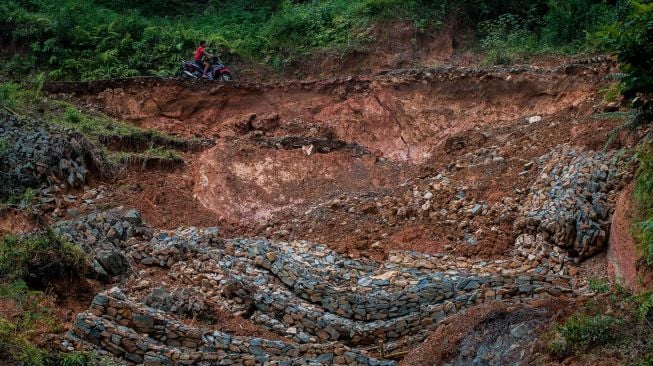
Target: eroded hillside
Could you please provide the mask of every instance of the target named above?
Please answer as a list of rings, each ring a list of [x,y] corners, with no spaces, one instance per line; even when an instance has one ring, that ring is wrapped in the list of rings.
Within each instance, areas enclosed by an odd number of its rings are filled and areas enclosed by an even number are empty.
[[[170,166],[136,163],[112,180],[98,174],[99,164],[73,157],[75,169],[87,171],[75,193],[49,192],[55,231],[68,241],[79,244],[91,261],[89,276],[98,280],[97,293],[87,310],[79,313],[61,342],[66,349],[92,349],[110,353],[126,364],[372,364],[500,364],[546,360],[535,349],[540,333],[591,295],[586,279],[606,271],[605,250],[609,243],[611,218],[618,194],[632,178],[631,147],[638,140],[638,131],[611,132],[622,122],[606,112],[616,107],[605,103],[599,90],[612,83],[613,62],[602,58],[550,68],[523,67],[447,68],[390,71],[372,76],[307,82],[257,83],[216,83],[153,78],[81,83],[49,83],[45,88],[51,97],[70,101],[91,114],[99,111],[132,124],[203,141],[181,151],[184,163]],[[108,147],[130,143],[105,138]],[[450,333],[450,347],[439,346]],[[402,357],[421,344],[419,351]]]

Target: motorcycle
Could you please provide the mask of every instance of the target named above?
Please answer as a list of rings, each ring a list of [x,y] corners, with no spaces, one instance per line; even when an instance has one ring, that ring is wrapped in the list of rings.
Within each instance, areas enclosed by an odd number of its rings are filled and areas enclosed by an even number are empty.
[[[232,81],[233,77],[229,68],[225,66],[219,57],[214,57],[212,60],[207,73],[206,80],[213,80]],[[200,66],[193,61],[182,61],[182,68],[180,74],[181,77],[189,78],[202,79],[203,77],[204,65]]]

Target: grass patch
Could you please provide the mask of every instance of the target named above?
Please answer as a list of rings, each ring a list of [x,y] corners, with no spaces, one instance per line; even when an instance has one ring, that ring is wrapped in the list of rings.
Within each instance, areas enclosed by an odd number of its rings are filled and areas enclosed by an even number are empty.
[[[583,306],[563,322],[555,326],[544,338],[548,354],[554,359],[561,360],[574,355],[581,363],[589,363],[599,360],[608,360],[617,364],[623,364],[642,365],[653,358],[653,327],[651,323],[653,304],[653,293],[635,296],[622,287],[616,286],[612,287],[603,281],[589,280],[590,287],[598,294],[585,302]]]
[[[559,340],[552,342],[552,350],[557,354],[561,355],[577,353],[585,353],[592,347],[603,345],[614,341],[616,336],[614,329],[621,324],[622,320],[606,315],[596,315],[592,316],[582,315],[574,315],[562,324],[558,326],[557,331],[560,336]]]
[[[63,127],[80,133],[86,137],[92,142],[103,143],[113,138],[118,139],[130,139],[134,141],[144,141],[160,145],[183,148],[199,143],[199,139],[189,140],[150,129],[143,129],[128,123],[119,121],[100,113],[88,113],[81,110],[70,102],[45,98],[41,98],[39,83],[29,86],[12,83],[4,83],[0,85],[0,91],[4,88],[11,91],[11,98],[13,106],[27,116],[41,118],[50,124]]]
[[[41,334],[59,332],[63,329],[60,320],[54,313],[55,305],[52,298],[39,291],[31,291],[23,280],[17,280],[12,282],[7,282],[0,286],[0,300],[3,304],[3,310],[0,314],[0,353],[5,355],[5,361],[11,361],[24,365],[40,366],[49,364],[49,353],[36,344],[43,343],[43,339],[38,339]]]
[[[609,285],[608,283],[603,280],[599,279],[589,278],[588,281],[589,289],[597,293],[605,293],[609,291],[610,290]]]
[[[189,144],[189,141],[180,138],[175,136],[165,134],[155,130],[145,130],[124,122],[120,122],[101,114],[93,115],[80,111],[73,105],[67,102],[59,101],[55,101],[56,105],[63,110],[63,113],[54,113],[50,116],[52,123],[74,130],[82,134],[94,142],[103,144],[108,141],[125,139],[132,143],[138,142],[145,143],[155,143],[158,145],[181,147]]]
[[[84,366],[89,364],[90,357],[87,353],[83,352],[72,352],[61,355],[61,360],[60,362],[61,366]]]
[[[109,153],[109,160],[117,164],[127,166],[127,165],[140,164],[147,166],[149,162],[153,163],[170,164],[174,165],[183,163],[183,158],[179,152],[174,150],[157,147],[153,147],[142,152],[128,152],[124,151],[112,152]]]
[[[62,280],[71,280],[79,277],[85,271],[87,258],[85,254],[79,246],[66,241],[52,231],[48,231],[43,233],[26,236],[5,235],[0,244],[0,277],[7,281],[24,281],[32,288],[46,289],[53,281]]]
[[[205,141],[198,138],[186,139],[149,129],[143,129],[130,124],[116,120],[100,113],[88,113],[81,110],[70,102],[39,97],[38,84],[32,88],[22,87],[13,88],[17,84],[5,83],[0,86],[11,84],[12,96],[13,104],[27,116],[42,120],[51,125],[81,134],[95,147],[95,151],[100,154],[99,158],[118,165],[111,167],[103,167],[112,171],[118,171],[121,164],[154,159],[171,162],[175,164],[183,163],[183,157],[177,150],[197,149],[205,145]],[[0,140],[0,159],[4,150],[10,148],[7,140]],[[14,197],[16,201],[22,197]]]

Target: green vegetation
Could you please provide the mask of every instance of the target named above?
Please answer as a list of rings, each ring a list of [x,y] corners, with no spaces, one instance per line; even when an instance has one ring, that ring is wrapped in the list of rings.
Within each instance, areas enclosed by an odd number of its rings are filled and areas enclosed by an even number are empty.
[[[183,158],[177,150],[185,150],[201,144],[201,139],[185,139],[150,129],[142,129],[128,123],[118,121],[100,113],[89,113],[79,109],[71,103],[65,101],[48,99],[40,97],[40,90],[43,82],[41,78],[28,87],[13,83],[0,84],[0,90],[9,90],[7,99],[11,100],[12,106],[21,111],[22,115],[39,119],[51,125],[56,126],[79,133],[95,146],[96,150],[108,163],[120,164],[151,159],[156,159],[174,164],[183,163]],[[0,140],[0,159],[8,150],[10,146],[8,141]],[[17,204],[29,201],[28,197],[13,197],[10,203]],[[121,166],[105,167],[112,170]]]
[[[153,147],[141,152],[118,152],[110,155],[110,160],[113,162],[120,165],[129,165],[139,163],[143,165],[147,165],[148,161],[152,160],[161,163],[169,163],[174,165],[183,162],[183,157],[178,152],[171,150],[157,147]]]
[[[638,296],[633,296],[622,287],[612,287],[601,281],[590,281],[590,287],[597,287],[602,291],[597,291],[598,295],[586,302],[584,306],[560,324],[554,327],[553,331],[545,336],[550,355],[560,360],[564,359],[570,356],[576,356],[581,361],[590,362],[594,360],[610,360],[616,364],[644,364],[653,359],[653,327],[651,321],[653,306],[653,292]]]
[[[84,113],[72,104],[61,101],[56,101],[57,108],[55,112],[48,116],[52,123],[71,129],[82,134],[94,143],[102,143],[114,139],[118,141],[123,139],[132,144],[154,143],[160,145],[174,147],[182,147],[190,142],[174,136],[165,134],[156,130],[146,130],[127,123],[117,121],[105,115]]]
[[[617,20],[626,7],[627,1],[561,0],[549,0],[543,5],[536,2],[524,6],[525,11],[505,13],[495,18],[481,22],[479,28],[481,39],[480,45],[486,56],[486,62],[490,64],[500,64],[526,60],[530,57],[541,54],[552,53],[574,54],[575,53],[592,52],[596,50],[595,34]]]
[[[0,159],[1,159],[8,153],[11,146],[8,138],[0,138]]]
[[[61,366],[86,366],[89,362],[89,355],[85,353],[81,352],[71,352],[61,356]]]
[[[62,332],[62,324],[55,311],[54,298],[45,292],[61,281],[77,281],[85,269],[87,259],[80,247],[65,241],[49,230],[48,232],[21,237],[12,235],[5,235],[0,242],[0,302],[2,306],[0,313],[0,353],[5,361],[25,365],[41,366],[57,364],[51,352],[42,349],[45,339],[41,338],[43,334]],[[61,361],[74,360],[74,356],[65,355]],[[70,365],[76,365],[76,363],[66,363]]]
[[[18,205],[22,208],[26,208],[30,206],[34,202],[36,198],[36,192],[33,188],[29,187],[21,194],[12,195],[7,198],[6,203],[13,205]]]
[[[56,305],[53,297],[41,291],[30,290],[27,284],[22,279],[0,285],[0,302],[3,306],[0,315],[0,353],[3,357],[2,360],[8,364],[12,364],[28,366],[81,366],[93,364],[104,365],[114,364],[103,360],[95,363],[91,362],[98,359],[95,355],[84,352],[59,353],[42,335],[52,333],[60,333],[64,328],[60,317],[57,313]]]
[[[505,1],[481,0],[352,0],[281,1],[269,0],[169,0],[165,1],[105,0],[6,0],[0,4],[0,31],[3,43],[11,45],[5,70],[13,75],[26,75],[35,69],[47,70],[47,77],[57,79],[93,79],[142,75],[171,75],[178,69],[180,60],[190,58],[200,39],[206,39],[210,45],[225,56],[233,56],[239,61],[268,64],[280,69],[317,51],[328,50],[341,53],[373,47],[375,28],[383,28],[395,21],[410,22],[417,33],[429,33],[449,21],[461,20],[469,30],[477,30],[481,49],[486,52],[490,63],[512,62],[542,52],[586,52],[592,45],[586,42],[587,35],[616,20],[625,1],[591,0],[515,0]]]
[[[63,280],[70,280],[79,277],[86,267],[86,256],[79,246],[65,241],[53,232],[50,231],[26,237],[21,237],[10,235],[4,235],[0,247],[0,276],[5,282],[22,280],[34,288],[47,288],[52,281]]]
[[[17,103],[16,97],[18,92],[18,85],[14,83],[2,83],[0,86],[0,108],[11,109],[16,107]]]
[[[650,122],[653,118],[653,2],[646,3],[632,2],[629,14],[599,33],[599,38],[608,50],[615,53],[625,74],[620,83],[620,91],[623,96],[632,102],[633,106],[639,110],[638,122]]]
[[[24,365],[31,365],[38,366],[45,365],[47,361],[47,353],[35,345],[35,333],[42,331],[55,332],[61,330],[61,325],[53,311],[53,302],[41,292],[29,290],[25,282],[20,279],[0,286],[0,301],[6,304],[5,308],[10,308],[0,316],[0,353],[9,358],[4,360],[19,362]]]
[[[622,16],[615,22],[597,34],[597,39],[601,41],[605,48],[616,55],[624,75],[619,84],[619,90],[625,101],[631,104],[635,111],[634,115],[626,125],[631,128],[653,121],[653,2],[631,2]],[[641,147],[637,157],[640,165],[636,185],[635,197],[639,216],[634,228],[635,237],[646,261],[649,265],[653,265],[653,141],[649,140]]]
[[[604,281],[599,279],[589,278],[588,281],[589,289],[597,293],[605,293],[609,291],[610,290],[609,285],[608,283]]]
[[[650,141],[642,146],[637,156],[640,164],[636,182],[635,197],[639,219],[635,226],[635,237],[645,259],[649,266],[653,266],[653,141]]]
[[[599,346],[614,341],[616,335],[615,328],[620,325],[621,321],[613,317],[604,315],[595,315],[591,316],[583,315],[574,315],[557,328],[563,342],[557,341],[552,342],[552,348],[558,353],[584,353],[591,347]]]

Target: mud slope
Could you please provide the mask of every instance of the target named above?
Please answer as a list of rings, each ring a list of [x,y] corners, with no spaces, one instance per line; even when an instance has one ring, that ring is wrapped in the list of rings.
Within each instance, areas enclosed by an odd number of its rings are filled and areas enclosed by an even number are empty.
[[[224,83],[168,79],[131,79],[89,83],[49,83],[46,88],[52,93],[74,93],[76,101],[139,125],[188,136],[199,135],[216,139],[216,146],[187,158],[192,162],[182,175],[193,182],[175,191],[185,191],[189,200],[215,214],[215,221],[245,224],[240,234],[259,234],[322,241],[328,238],[332,247],[364,250],[373,245],[433,252],[450,246],[462,254],[483,252],[489,254],[506,253],[519,233],[509,225],[537,175],[522,166],[561,144],[570,143],[577,148],[600,149],[615,121],[587,119],[602,102],[596,91],[609,82],[605,77],[613,65],[608,61],[598,60],[546,69],[533,67],[447,68],[385,72],[372,77],[270,84]],[[212,218],[196,221],[192,204],[168,207],[159,204],[139,207],[156,222],[173,222],[177,224],[203,224]],[[136,174],[134,184],[145,187],[147,198],[167,195],[151,187],[163,180],[168,187],[177,177],[144,184]],[[474,217],[452,216],[452,212],[474,211]],[[505,213],[476,215],[480,208]],[[143,202],[123,195],[126,203]],[[527,123],[527,117],[539,117]]]
[[[606,272],[600,254],[607,246],[616,199],[631,177],[628,148],[636,138],[628,131],[608,137],[621,122],[601,112],[609,110],[598,90],[610,83],[613,64],[599,60],[544,69],[529,67],[507,68],[400,70],[363,78],[269,84],[195,82],[186,80],[136,79],[89,83],[48,83],[49,93],[65,94],[84,108],[100,110],[139,125],[187,136],[204,136],[216,141],[210,148],[184,153],[186,164],[175,171],[131,171],[104,192],[98,207],[119,207],[103,213],[86,212],[59,226],[70,241],[79,241],[102,263],[104,253],[97,248],[111,248],[111,256],[125,259],[119,286],[98,294],[87,312],[78,314],[63,346],[106,350],[117,357],[146,365],[177,364],[285,364],[394,365],[408,352],[403,364],[500,364],[543,360],[534,347],[540,334],[590,295],[586,274]]]
[[[274,213],[300,205],[318,201],[324,197],[339,195],[344,193],[391,187],[400,178],[402,167],[392,163],[377,163],[374,157],[368,154],[357,153],[348,149],[341,149],[336,151],[308,153],[305,149],[279,149],[255,143],[243,143],[225,142],[202,154],[199,160],[199,174],[195,190],[195,197],[206,207],[221,214],[232,218],[262,221],[271,217]],[[312,143],[309,148],[319,150]]]

